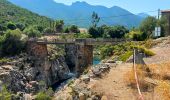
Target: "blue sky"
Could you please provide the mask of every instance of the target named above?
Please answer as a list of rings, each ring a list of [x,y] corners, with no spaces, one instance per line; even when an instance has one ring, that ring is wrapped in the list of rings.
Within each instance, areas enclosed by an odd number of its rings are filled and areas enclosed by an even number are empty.
[[[63,3],[67,5],[71,5],[73,1],[74,2],[79,1],[84,1],[92,5],[102,5],[107,7],[118,6],[123,8],[133,13],[135,13],[146,12],[153,16],[157,14],[156,12],[147,12],[148,11],[154,11],[160,8],[161,9],[165,10],[166,9],[170,9],[170,0],[54,0],[59,3]]]

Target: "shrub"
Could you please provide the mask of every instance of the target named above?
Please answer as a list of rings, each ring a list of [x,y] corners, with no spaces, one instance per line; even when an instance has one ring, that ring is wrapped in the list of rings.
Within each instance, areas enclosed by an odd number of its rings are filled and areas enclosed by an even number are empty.
[[[5,86],[3,86],[1,91],[0,92],[0,100],[11,100],[11,97],[13,95],[9,92]]]
[[[43,34],[39,33],[41,32],[32,27],[29,27],[25,29],[24,30],[23,32],[27,35],[29,36],[27,37],[33,37],[31,38],[39,37]]]
[[[124,37],[132,39],[136,41],[142,41],[146,39],[147,37],[148,36],[144,33],[138,30],[133,31],[135,30],[132,31],[125,35],[127,36]]]
[[[36,95],[35,100],[52,100],[52,98],[44,92],[40,92]]]
[[[91,38],[92,36],[90,34],[86,33],[77,33],[79,34],[75,34],[75,38]]]
[[[74,25],[71,25],[69,28],[69,32],[74,33],[80,33],[80,29],[79,31],[78,26]]]
[[[4,38],[4,39],[1,44],[1,47],[3,56],[10,55],[14,55],[19,53],[23,50],[24,46],[24,43],[25,42],[21,41],[22,33],[20,30],[16,29],[17,30],[8,30],[5,34],[3,38]]]
[[[44,32],[47,33],[53,33],[54,29],[53,29],[49,27],[48,27],[44,29]]]
[[[12,61],[10,59],[4,58],[0,58],[0,63],[6,63]]]
[[[127,51],[127,52],[120,56],[119,59],[120,60],[124,62],[128,60],[127,59],[134,53],[131,51]]]
[[[103,59],[112,55],[113,55],[113,53],[114,47],[110,45],[105,45],[107,46],[103,46],[100,50],[100,58]]]
[[[140,46],[135,46],[135,48],[136,48],[142,52],[143,53],[147,55],[148,56],[154,56],[156,54],[154,52],[150,50],[145,48],[146,47]]]
[[[10,22],[7,23],[7,28],[11,30],[15,30],[16,29],[16,25],[14,23]]]

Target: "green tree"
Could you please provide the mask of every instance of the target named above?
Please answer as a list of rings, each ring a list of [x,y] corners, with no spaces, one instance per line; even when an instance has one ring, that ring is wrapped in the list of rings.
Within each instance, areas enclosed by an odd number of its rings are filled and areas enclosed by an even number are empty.
[[[120,25],[116,26],[110,27],[106,29],[105,30],[106,33],[104,33],[110,35],[111,38],[123,38],[125,34],[129,32],[130,31],[123,26],[118,26]]]
[[[22,36],[22,32],[18,29],[14,30],[9,30],[5,33],[2,41],[0,42],[2,42],[1,45],[2,56],[11,55],[15,55],[21,52],[24,48],[24,43],[25,42],[21,41]]]
[[[27,36],[28,34],[29,39],[30,38],[40,37],[42,35],[38,30],[33,27],[29,27],[23,30],[25,31],[23,31]]]
[[[56,20],[55,22],[55,26],[56,32],[62,32],[63,31],[64,21],[62,20]]]
[[[16,27],[22,31],[25,29],[25,25],[21,23],[18,23],[17,22]]]
[[[50,33],[48,34],[53,33],[53,29],[49,27],[45,28],[44,31],[46,33]]]
[[[93,12],[92,17],[92,21],[91,19],[92,25],[92,27],[97,27],[98,22],[99,24],[100,18],[97,13]]]
[[[88,31],[89,34],[94,38],[96,38],[100,36],[99,32],[98,32],[97,28],[94,27],[90,27]]]
[[[148,35],[146,36],[149,38],[153,36],[153,31],[154,31],[157,24],[157,19],[154,17],[148,16],[150,17],[148,17],[141,23],[139,27],[140,31]]]
[[[160,26],[161,28],[161,36],[165,36],[166,30],[168,29],[168,25],[167,18],[165,17],[160,17],[162,18],[158,20],[157,26]]]
[[[17,29],[16,28],[16,25],[14,23],[10,22],[7,23],[7,28],[13,30]]]
[[[64,29],[64,33],[69,33],[69,27],[65,27]]]
[[[69,28],[69,32],[74,33],[80,33],[80,29],[79,31],[78,26],[74,25],[71,25]]]

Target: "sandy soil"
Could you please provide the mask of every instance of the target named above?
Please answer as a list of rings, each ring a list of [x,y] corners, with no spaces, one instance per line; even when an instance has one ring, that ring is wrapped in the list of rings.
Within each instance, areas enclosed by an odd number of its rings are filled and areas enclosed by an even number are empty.
[[[107,98],[109,100],[136,100],[136,98],[135,94],[134,94],[132,89],[126,85],[125,81],[124,83],[124,77],[126,76],[124,76],[126,72],[132,69],[132,64],[129,63],[123,64],[117,66],[116,68],[112,68],[108,74],[104,77],[103,78],[98,80],[97,80],[94,84],[92,80],[90,84],[93,84],[92,90],[94,90],[96,92],[104,94]]]

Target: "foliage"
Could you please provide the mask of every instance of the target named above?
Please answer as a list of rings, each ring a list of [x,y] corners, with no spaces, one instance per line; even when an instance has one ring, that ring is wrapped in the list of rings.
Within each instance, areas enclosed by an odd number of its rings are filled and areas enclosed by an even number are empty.
[[[41,35],[40,30],[39,32],[36,28],[32,27],[29,27],[25,29],[24,30],[23,32],[27,35],[29,35],[27,36],[31,38],[32,36],[32,38],[36,37],[40,37]]]
[[[19,53],[23,50],[24,46],[24,42],[22,41],[21,40],[22,36],[22,32],[18,29],[14,30],[9,30],[4,34],[3,39],[1,42],[3,42],[1,44],[1,48],[3,56],[8,55],[14,55]]]
[[[44,92],[40,92],[36,95],[35,100],[52,100],[52,98]]]
[[[161,35],[162,37],[165,36],[166,31],[168,27],[168,22],[166,17],[160,17],[162,18],[158,20],[157,25],[161,27]]]
[[[6,0],[0,0],[0,13],[1,11],[0,18],[0,26],[3,26],[3,31],[7,30],[4,28],[8,26],[9,29],[15,29],[15,26],[20,29],[23,30],[24,27],[36,25],[41,26],[44,28],[48,27],[49,25],[50,27],[50,21],[54,21],[48,18],[43,16],[38,16],[40,15],[31,12],[25,9],[23,9],[19,7],[14,5]],[[11,26],[12,24],[12,28]]]
[[[48,27],[44,29],[44,32],[49,34],[54,32],[54,30],[52,28]]]
[[[96,38],[101,37],[103,33],[101,33],[101,31],[99,27],[98,28],[96,27],[90,27],[88,31],[89,34],[94,38]]]
[[[11,100],[11,98],[12,94],[7,90],[6,86],[3,86],[1,91],[0,92],[0,100]]]
[[[99,24],[100,18],[97,13],[93,12],[92,17],[92,22],[91,20],[92,24],[92,27],[97,27],[98,22]]]
[[[25,29],[25,25],[21,23],[16,23],[16,27],[22,31]]]
[[[128,33],[128,29],[127,29],[123,26],[121,26],[117,25],[119,26],[108,27],[107,31],[105,28],[105,32],[107,32],[104,34],[108,34],[111,38],[123,38],[126,33]]]
[[[147,35],[146,34],[141,32],[142,31],[137,30],[133,30],[131,31],[127,34],[126,35],[125,37],[128,38],[133,39],[135,41],[142,41],[146,39],[147,37]]]
[[[75,34],[75,38],[91,38],[92,36],[90,34],[86,33],[77,33],[79,34]]]
[[[113,55],[113,53],[114,47],[110,45],[106,45],[102,47],[101,46],[100,51],[101,57],[99,58],[103,59],[112,55]]]
[[[74,25],[71,25],[69,28],[69,32],[72,33],[80,33],[80,29],[79,31],[78,26]]]
[[[70,31],[69,32],[69,27],[65,27],[64,29],[64,33],[69,33]]]
[[[56,20],[55,22],[55,26],[56,32],[62,32],[63,31],[64,21],[62,20]]]
[[[134,53],[131,51],[127,51],[127,52],[120,56],[119,59],[120,60],[124,62],[128,60],[127,59]]]
[[[12,61],[10,59],[6,58],[0,58],[0,63],[6,63]]]
[[[14,23],[10,22],[7,23],[7,28],[11,30],[15,30],[16,29],[16,25]]]
[[[151,38],[154,30],[157,24],[157,19],[154,17],[148,16],[150,17],[148,17],[141,23],[139,27],[140,31],[146,34],[147,34],[147,38]]]
[[[155,54],[155,53],[148,49],[142,46],[135,46],[133,47],[139,50],[143,53],[147,55],[148,56],[154,56]]]

